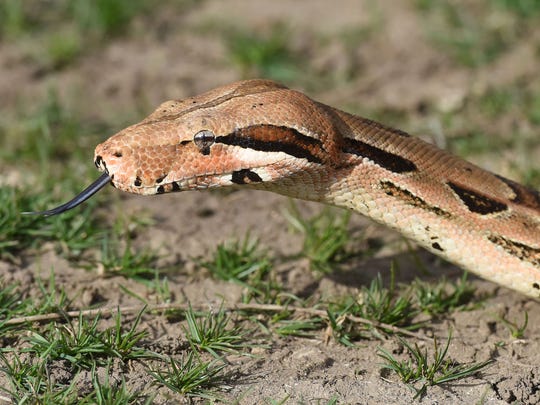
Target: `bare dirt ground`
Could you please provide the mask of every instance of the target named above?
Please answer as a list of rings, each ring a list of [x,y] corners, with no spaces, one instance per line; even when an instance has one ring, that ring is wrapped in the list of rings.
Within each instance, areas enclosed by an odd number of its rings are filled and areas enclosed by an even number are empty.
[[[320,83],[299,79],[296,86],[320,101],[355,112],[384,110],[400,112],[400,128],[436,140],[439,133],[432,117],[460,109],[472,95],[536,75],[540,67],[538,50],[540,31],[490,63],[473,69],[463,67],[427,41],[420,15],[409,1],[375,2],[370,1],[280,0],[271,2],[240,0],[197,2],[180,13],[164,8],[148,19],[136,19],[133,29],[138,35],[115,38],[64,69],[41,74],[8,43],[0,47],[0,109],[10,112],[43,97],[51,87],[58,89],[61,99],[87,118],[99,116],[113,122],[118,114],[118,130],[130,119],[135,123],[164,100],[182,98],[245,77],[231,62],[219,27],[235,27],[254,32],[264,32],[277,23],[287,23],[292,48],[305,58],[306,78],[313,69]],[[176,269],[168,274],[173,300],[217,308],[223,297],[226,304],[238,302],[242,290],[233,284],[212,280],[194,264],[192,257],[206,257],[218,243],[240,237],[249,231],[277,258],[291,256],[301,251],[301,236],[291,233],[282,213],[289,203],[286,197],[243,189],[233,193],[186,193],[156,197],[115,196],[103,216],[140,214],[154,222],[140,231],[134,245],[156,249],[161,253],[160,265]],[[229,388],[223,391],[224,402],[254,404],[286,399],[284,403],[323,404],[333,400],[346,404],[390,404],[411,403],[414,393],[393,375],[382,370],[376,349],[379,345],[399,355],[403,349],[394,338],[361,340],[353,347],[344,347],[321,333],[315,339],[264,337],[266,348],[256,348],[253,357],[232,355],[228,357]],[[499,286],[471,277],[471,282],[490,297],[476,310],[450,313],[426,326],[419,333],[444,339],[450,330],[454,331],[449,356],[461,363],[494,359],[494,363],[473,378],[431,388],[420,402],[437,404],[505,403],[530,404],[540,403],[540,303]],[[99,277],[99,269],[80,269],[58,255],[46,245],[37,254],[24,253],[18,262],[0,262],[0,273],[6,283],[18,281],[33,290],[39,277],[47,278],[54,268],[56,282],[74,295],[73,308],[85,308],[98,304],[108,307],[140,305],[140,301],[125,293],[121,286],[152,300],[143,284],[121,277]],[[369,259],[356,259],[341,273],[318,278],[312,274],[303,258],[280,263],[277,271],[287,290],[299,295],[329,296],[344,291],[356,291],[380,272],[387,278],[392,260],[399,262],[398,282],[407,283],[417,276],[425,280],[460,277],[461,271],[425,253],[418,254],[430,273],[420,275],[410,254],[397,254],[395,247]],[[174,354],[186,349],[181,323],[158,315],[146,314],[140,327],[150,331],[149,344],[157,352]],[[471,156],[481,165],[507,176],[516,178],[514,167],[503,162],[520,159],[520,151],[501,150],[494,154]],[[378,227],[361,217],[353,218],[352,229],[368,229],[396,246],[405,246],[397,235]],[[530,320],[523,339],[513,339],[498,317],[521,320],[526,310]],[[115,379],[126,378],[130,387],[144,387],[147,383],[135,365],[127,372],[121,368],[111,370]],[[349,43],[345,38],[361,29],[374,31]],[[155,403],[175,403],[182,398],[168,399],[166,391],[156,396]],[[81,140],[88,156],[88,168],[92,165],[93,148]],[[32,175],[22,167],[12,169],[20,176],[32,179]],[[481,117],[473,117],[488,132],[491,124]],[[308,212],[318,212],[317,204],[301,204]],[[433,113],[423,114],[427,104]],[[111,189],[102,194],[118,193]]]

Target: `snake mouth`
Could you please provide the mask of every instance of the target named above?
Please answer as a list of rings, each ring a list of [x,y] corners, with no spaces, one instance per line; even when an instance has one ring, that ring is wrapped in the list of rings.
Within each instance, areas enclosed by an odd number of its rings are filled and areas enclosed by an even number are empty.
[[[35,212],[22,212],[22,214],[27,215],[42,215],[47,217],[63,213],[76,207],[87,200],[100,190],[106,186],[111,180],[111,176],[107,173],[103,173],[100,177],[75,197],[71,200],[57,207],[48,210]]]

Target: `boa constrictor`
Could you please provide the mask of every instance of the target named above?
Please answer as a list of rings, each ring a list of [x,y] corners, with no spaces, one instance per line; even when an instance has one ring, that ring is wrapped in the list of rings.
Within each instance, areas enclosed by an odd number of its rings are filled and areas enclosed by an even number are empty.
[[[127,128],[96,147],[95,164],[104,174],[94,183],[68,203],[38,214],[55,215],[77,206],[108,183],[123,191],[146,195],[225,186],[240,186],[266,190],[297,198],[349,208],[397,230],[430,251],[480,276],[533,297],[540,298],[540,194],[512,181],[491,173],[408,134],[314,101],[303,94],[268,80],[249,80],[231,84],[192,98],[165,102],[143,121]]]

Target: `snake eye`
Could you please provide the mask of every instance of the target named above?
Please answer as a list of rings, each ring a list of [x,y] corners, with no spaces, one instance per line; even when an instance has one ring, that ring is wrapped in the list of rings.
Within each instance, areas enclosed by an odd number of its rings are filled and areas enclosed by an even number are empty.
[[[195,134],[193,140],[195,144],[203,155],[208,155],[210,152],[210,146],[214,143],[215,139],[214,133],[208,130],[202,130]]]

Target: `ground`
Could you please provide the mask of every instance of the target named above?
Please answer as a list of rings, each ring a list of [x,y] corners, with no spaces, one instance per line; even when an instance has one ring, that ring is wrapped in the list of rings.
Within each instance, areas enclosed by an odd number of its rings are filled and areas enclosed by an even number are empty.
[[[424,310],[397,324],[402,332],[416,322],[424,322],[409,335],[387,329],[360,328],[350,322],[352,345],[339,340],[347,334],[330,321],[323,310],[346,299],[366,300],[366,289],[379,273],[389,291],[392,277],[401,294],[414,296],[420,282],[435,284],[443,278],[459,283],[462,270],[412,246],[396,234],[354,214],[347,224],[348,241],[344,257],[324,263],[326,272],[315,271],[302,236],[287,219],[294,210],[286,197],[253,190],[190,192],[152,197],[130,196],[108,188],[83,207],[55,219],[20,217],[19,211],[47,208],[66,200],[97,176],[92,160],[94,144],[146,116],[164,100],[184,98],[241,78],[268,77],[285,83],[323,102],[406,130],[504,176],[540,189],[540,23],[540,9],[534,2],[494,0],[457,1],[281,0],[271,2],[240,0],[134,2],[133,12],[111,21],[84,8],[84,2],[60,2],[47,13],[43,5],[19,9],[14,0],[0,7],[3,27],[0,45],[0,147],[0,187],[4,209],[0,223],[0,341],[3,361],[0,370],[0,401],[15,402],[31,398],[42,403],[96,401],[96,382],[137,394],[131,402],[184,403],[398,404],[412,402],[416,392],[383,366],[380,347],[402,360],[411,359],[399,336],[433,354],[435,337],[442,347],[451,333],[448,358],[461,365],[493,361],[473,376],[429,387],[414,400],[424,403],[532,404],[540,402],[540,306],[537,301],[470,275],[466,282],[475,289],[467,301],[438,314]],[[210,385],[211,399],[195,389],[187,396],[155,381],[156,369],[165,370],[168,356],[184,362],[193,352],[202,365],[212,363],[213,354],[193,346],[184,313],[188,303],[200,313],[225,313],[242,334],[235,351],[221,351],[213,366],[224,367]],[[119,356],[53,355],[37,345],[38,334],[51,344],[68,329],[73,336],[84,321],[75,314],[91,308],[105,308],[97,329],[115,328],[114,310],[120,309],[122,331],[133,326],[146,333],[136,346],[162,356],[148,360]],[[220,244],[255,239],[268,272],[261,272],[262,284],[249,277],[242,283],[218,279],[209,265]],[[289,320],[312,322],[317,326],[303,337],[276,332]],[[323,208],[314,203],[294,202],[304,218],[314,217]],[[60,313],[60,319],[18,322],[23,316]],[[252,292],[263,284],[279,286],[265,295]],[[37,379],[24,365],[48,370]],[[343,214],[338,210],[321,214],[338,222]],[[290,314],[285,306],[305,307],[306,313]],[[167,311],[158,305],[177,306],[182,311]],[[137,324],[136,316],[146,303],[148,307]],[[100,7],[112,7],[103,0]]]

